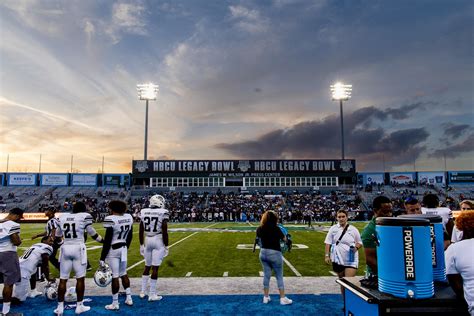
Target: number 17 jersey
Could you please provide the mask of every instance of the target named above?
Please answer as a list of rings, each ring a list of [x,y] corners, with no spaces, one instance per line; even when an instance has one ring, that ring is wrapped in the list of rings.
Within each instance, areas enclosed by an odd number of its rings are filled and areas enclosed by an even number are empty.
[[[140,219],[143,225],[144,229],[145,236],[149,237],[158,235],[162,233],[162,222],[165,220],[169,220],[169,211],[165,209],[155,208],[146,208],[141,210],[140,215]]]
[[[110,215],[105,218],[103,224],[104,228],[113,228],[113,235],[111,244],[113,245],[121,243],[126,243],[128,235],[132,227],[133,223],[133,217],[129,214],[125,214],[121,215]]]

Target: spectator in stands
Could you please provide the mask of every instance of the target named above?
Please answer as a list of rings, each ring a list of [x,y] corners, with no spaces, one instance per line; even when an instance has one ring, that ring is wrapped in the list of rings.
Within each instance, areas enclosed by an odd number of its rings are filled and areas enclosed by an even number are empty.
[[[285,293],[283,277],[283,258],[280,246],[280,240],[286,241],[286,238],[281,230],[278,226],[278,215],[273,211],[266,211],[262,216],[260,225],[257,229],[256,234],[260,241],[261,248],[259,257],[264,271],[263,285],[264,291],[263,303],[266,304],[271,301],[269,294],[269,284],[272,273],[272,269],[275,273],[275,277],[276,277],[280,295],[280,305],[287,305],[292,304],[292,300],[286,297]]]
[[[14,208],[9,211],[9,213],[4,219],[0,221],[0,273],[3,278],[4,287],[3,290],[3,300],[2,315],[5,315],[9,314],[13,288],[13,285],[21,279],[21,275],[18,255],[17,252],[17,246],[21,245],[20,230],[20,224],[18,223],[23,216],[24,211],[19,208]]]
[[[437,195],[431,193],[424,196],[422,202],[423,206],[421,210],[423,214],[432,214],[441,216],[443,220],[443,226],[449,236],[453,236],[452,235],[454,224],[452,212],[449,208],[445,207],[439,207],[439,199]]]
[[[353,226],[348,223],[348,212],[343,209],[338,210],[336,215],[338,223],[330,228],[325,240],[325,262],[328,264],[332,263],[333,270],[340,278],[345,277],[352,277],[356,275],[359,260],[358,251],[362,246],[362,241],[359,232],[356,227]],[[340,292],[344,293],[342,287]]]
[[[465,211],[469,211],[474,210],[474,201],[470,200],[462,200],[459,204],[461,212]],[[452,235],[451,238],[451,242],[454,243],[459,241],[462,240],[463,234],[464,233],[455,226],[453,229]]]
[[[421,205],[419,201],[415,198],[412,196],[411,196],[406,199],[405,199],[404,203],[405,213],[408,214],[422,214],[421,209]]]
[[[458,297],[463,297],[467,303],[469,312],[471,316],[474,316],[474,251],[474,211],[470,210],[465,211],[460,213],[456,220],[456,228],[463,232],[462,240],[452,245],[446,250],[445,256],[447,277],[451,286]]]
[[[375,230],[376,226],[375,221],[377,217],[392,217],[392,204],[390,199],[385,196],[377,196],[373,201],[373,209],[374,215],[371,221],[367,225],[362,232],[361,236],[363,245],[366,258],[367,268],[367,273],[371,276],[377,276],[377,255],[376,251]]]

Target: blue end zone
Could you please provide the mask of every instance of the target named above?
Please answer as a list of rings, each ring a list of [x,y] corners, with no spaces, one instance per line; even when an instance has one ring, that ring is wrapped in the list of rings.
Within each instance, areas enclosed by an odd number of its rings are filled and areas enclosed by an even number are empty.
[[[84,305],[91,306],[91,310],[81,315],[92,315],[161,315],[313,315],[338,316],[343,315],[342,309],[343,305],[342,296],[337,294],[306,295],[288,295],[293,301],[293,305],[283,306],[279,305],[279,295],[271,295],[272,301],[268,304],[262,304],[262,295],[220,295],[164,296],[163,300],[155,302],[149,302],[134,296],[134,306],[130,307],[124,304],[124,297],[119,297],[120,311],[114,312],[105,310],[104,306],[111,303],[111,296],[103,296],[87,297],[93,300]],[[52,315],[57,305],[56,302],[49,302],[43,297],[38,297],[34,299],[29,299],[21,306],[12,306],[11,312],[27,315]],[[74,309],[65,310],[65,315],[74,315]]]

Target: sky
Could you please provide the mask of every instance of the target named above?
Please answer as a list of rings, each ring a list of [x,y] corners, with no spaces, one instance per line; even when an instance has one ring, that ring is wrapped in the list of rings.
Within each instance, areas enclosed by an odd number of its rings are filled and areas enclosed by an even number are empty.
[[[136,84],[151,82],[159,85],[158,99],[149,103],[148,159],[340,159],[341,143],[339,103],[331,100],[330,85],[338,81],[353,85],[352,98],[343,103],[345,157],[356,160],[358,171],[405,171],[474,170],[474,135],[473,2],[457,0],[402,0],[398,1],[356,0],[272,0],[236,1],[180,0],[166,1],[2,0],[0,4],[0,171],[19,172],[131,172],[131,159],[144,159],[145,102],[138,99]]]

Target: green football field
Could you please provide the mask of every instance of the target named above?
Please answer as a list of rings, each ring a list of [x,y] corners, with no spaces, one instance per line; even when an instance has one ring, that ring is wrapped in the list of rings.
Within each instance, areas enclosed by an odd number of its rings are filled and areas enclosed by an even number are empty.
[[[217,277],[258,276],[262,268],[258,258],[258,251],[252,252],[252,248],[258,223],[217,223],[169,223],[170,246],[169,253],[159,270],[160,277]],[[284,276],[330,276],[331,267],[324,262],[324,240],[329,223],[315,223],[316,230],[308,230],[304,224],[285,224],[293,239],[294,249],[290,252],[285,253]],[[128,274],[132,277],[140,277],[144,266],[143,257],[139,254],[138,224],[135,224],[133,240],[128,255]],[[43,231],[45,224],[21,224],[21,237],[23,242],[19,249],[20,256],[32,243],[40,242],[40,238],[31,241],[31,236]],[[88,257],[93,269],[87,273],[87,277],[92,277],[93,273],[97,267],[100,255],[101,245],[90,238],[87,239]],[[363,250],[359,250],[360,260],[358,274],[363,275],[365,268],[365,259]],[[103,236],[105,231],[101,224],[93,224],[97,231]],[[352,224],[361,231],[367,223],[357,222]],[[60,274],[51,264],[52,275],[56,277]],[[326,231],[321,230],[326,227]]]

